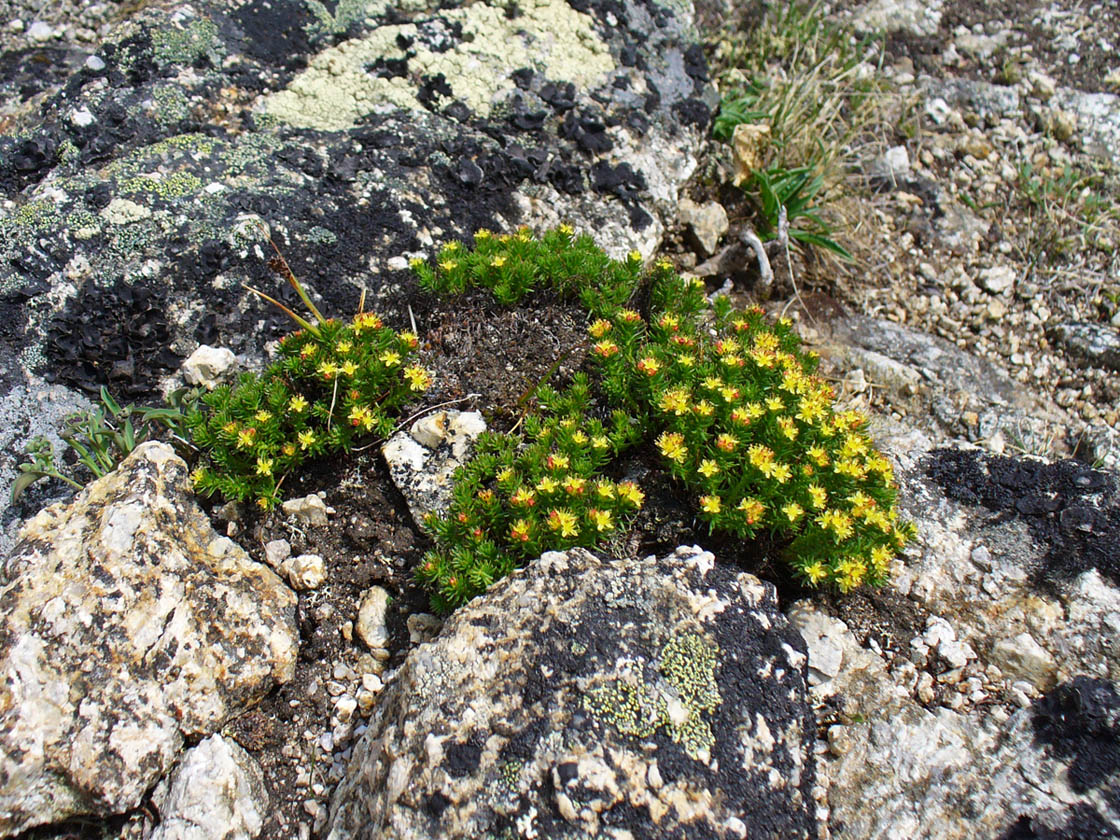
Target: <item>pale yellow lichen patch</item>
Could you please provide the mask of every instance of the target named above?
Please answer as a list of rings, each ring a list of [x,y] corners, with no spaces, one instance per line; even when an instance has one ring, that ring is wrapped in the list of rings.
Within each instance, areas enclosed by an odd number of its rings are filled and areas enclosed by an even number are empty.
[[[407,57],[397,38],[414,39],[418,28],[412,24],[381,26],[363,38],[349,40],[319,53],[285,90],[267,97],[262,106],[268,114],[296,127],[324,130],[345,130],[381,106],[388,105],[410,110],[424,110],[417,96],[421,77],[443,74],[455,97],[481,116],[488,116],[493,101],[516,87],[508,74],[515,69],[529,66],[554,81],[568,81],[583,89],[601,80],[614,66],[608,47],[595,32],[591,17],[555,0],[529,0],[518,4],[523,14],[511,20],[502,8],[480,3],[442,13],[449,23],[461,23],[464,37],[454,49],[440,53],[426,49],[418,40],[411,49],[417,53],[408,60],[408,77],[380,78],[366,69],[378,59],[397,60]]]

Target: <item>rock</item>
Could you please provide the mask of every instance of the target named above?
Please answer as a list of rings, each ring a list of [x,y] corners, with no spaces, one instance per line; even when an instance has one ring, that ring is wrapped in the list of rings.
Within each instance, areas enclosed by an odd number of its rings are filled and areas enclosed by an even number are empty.
[[[1013,268],[1001,265],[983,269],[979,272],[979,284],[992,294],[1002,294],[1013,289],[1017,274]]]
[[[382,453],[389,467],[391,477],[404,496],[415,521],[422,525],[427,514],[444,512],[450,504],[453,474],[469,457],[476,439],[487,427],[480,413],[450,410],[434,413],[415,422],[407,432],[398,432],[383,445]]]
[[[217,536],[189,490],[186,464],[164,443],[141,444],[112,474],[91,483],[68,504],[48,507],[27,523],[13,552],[4,562],[4,587],[0,591],[0,666],[5,687],[0,706],[0,831],[9,834],[81,814],[117,814],[136,806],[149,788],[172,766],[185,739],[204,738],[294,674],[298,644],[294,596],[272,571],[253,561],[229,539]]]
[[[504,2],[409,3],[390,14],[375,3],[230,3],[202,0],[188,4],[130,3],[98,37],[97,59],[61,47],[0,80],[7,101],[30,104],[9,114],[0,141],[0,182],[5,197],[20,200],[0,210],[0,287],[12,311],[0,336],[0,396],[39,377],[91,394],[111,381],[118,399],[146,403],[183,361],[176,348],[194,348],[200,341],[251,358],[288,326],[286,316],[241,288],[244,282],[276,297],[287,285],[264,269],[272,253],[260,230],[239,223],[249,207],[282,234],[285,255],[315,254],[298,277],[315,303],[343,317],[362,285],[375,297],[406,278],[387,266],[390,258],[431,250],[436,240],[469,239],[475,231],[574,222],[617,257],[636,249],[649,259],[676,216],[681,189],[694,174],[718,97],[707,78],[691,5],[654,0],[651,6],[610,7],[529,0],[511,17]],[[94,120],[81,128],[69,116],[87,111]]]
[[[688,229],[696,245],[704,257],[714,255],[720,240],[729,229],[728,215],[722,205],[715,201],[710,201],[700,205],[684,197],[680,204],[680,220]]]
[[[55,34],[53,29],[50,24],[43,21],[33,21],[27,30],[27,36],[29,40],[39,43],[44,43],[52,39]]]
[[[911,173],[911,164],[907,150],[904,145],[897,145],[889,149],[873,161],[870,167],[870,173],[873,178],[881,179],[893,185],[910,177]]]
[[[160,816],[160,823],[151,833],[148,840],[251,840],[259,835],[267,815],[269,798],[263,774],[257,762],[237,744],[215,733],[188,751],[170,778],[162,782],[153,793],[152,800]]]
[[[331,805],[326,835],[332,840],[378,836],[433,838],[481,837],[515,825],[519,836],[562,838],[621,835],[610,827],[625,825],[631,837],[723,836],[726,825],[738,826],[737,836],[815,837],[812,763],[807,747],[813,732],[806,699],[804,645],[777,609],[774,587],[716,562],[712,555],[695,548],[627,563],[605,562],[580,549],[547,554],[453,614],[438,640],[413,650],[383,691]]]
[[[384,649],[389,638],[386,622],[387,611],[390,600],[390,594],[380,586],[372,586],[364,593],[359,608],[355,629],[362,641],[371,649]]]
[[[326,571],[323,558],[319,555],[309,554],[304,554],[283,561],[281,569],[288,579],[292,587],[298,591],[303,591],[316,589],[323,584],[326,579]]]
[[[944,0],[870,0],[870,2],[860,4],[852,15],[851,22],[858,30],[866,32],[901,31],[921,37],[933,36],[940,27]]]
[[[265,559],[269,566],[276,570],[280,569],[282,563],[291,556],[291,547],[288,541],[284,539],[278,539],[266,543],[264,548],[265,554]]]
[[[232,351],[227,348],[216,348],[201,344],[184,362],[181,369],[184,380],[191,385],[201,385],[208,390],[213,390],[236,363],[236,357]]]
[[[1090,365],[1120,372],[1120,331],[1107,325],[1094,322],[1068,322],[1055,325],[1048,330],[1048,337],[1072,356]]]
[[[1044,102],[1048,102],[1055,94],[1057,90],[1057,84],[1053,78],[1041,72],[1032,72],[1029,77],[1032,94]]]
[[[324,526],[328,524],[327,514],[334,511],[327,507],[321,496],[313,493],[305,497],[290,499],[282,503],[282,509],[285,515],[294,517],[300,524],[308,526]]]
[[[790,611],[790,619],[800,632],[806,644],[809,660],[808,684],[814,687],[824,684],[840,673],[843,662],[843,644],[837,639],[849,630],[844,623],[817,611],[803,609],[795,610]]]
[[[436,616],[424,613],[415,613],[408,616],[406,620],[406,626],[409,632],[411,644],[418,644],[431,641],[436,637],[442,628],[444,622]]]
[[[741,186],[750,180],[753,173],[766,167],[765,154],[770,144],[770,126],[766,124],[741,123],[733,129],[732,144],[735,168],[733,183],[737,186]]]
[[[1087,93],[1066,88],[1059,88],[1052,101],[1059,110],[1076,118],[1075,128],[1080,145],[1091,154],[1114,165],[1120,165],[1120,96],[1109,93]]]
[[[998,640],[992,649],[990,658],[1004,673],[1029,681],[1038,691],[1044,691],[1053,687],[1056,681],[1057,666],[1052,656],[1034,640],[1029,633],[1024,632],[1013,638]]]

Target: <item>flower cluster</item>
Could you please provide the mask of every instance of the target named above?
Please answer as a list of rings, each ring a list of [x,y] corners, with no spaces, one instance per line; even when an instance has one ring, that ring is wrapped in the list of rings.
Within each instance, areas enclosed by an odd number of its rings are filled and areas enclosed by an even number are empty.
[[[588,236],[576,236],[571,226],[563,225],[536,239],[525,227],[512,234],[495,234],[483,229],[474,234],[474,249],[469,249],[454,241],[443,246],[432,264],[418,259],[410,264],[424,290],[441,294],[459,294],[477,286],[489,289],[499,303],[507,305],[518,302],[531,291],[548,291],[563,297],[578,298],[586,309],[595,314],[611,312],[630,298],[641,278],[641,259],[637,255],[624,261],[611,260]]]
[[[233,387],[221,386],[206,395],[186,419],[193,442],[204,454],[192,477],[196,490],[206,496],[219,492],[228,499],[253,499],[266,511],[276,505],[283,476],[307,459],[330,452],[348,451],[360,436],[388,436],[394,425],[395,410],[430,387],[432,374],[410,360],[419,342],[413,333],[392,331],[373,313],[361,312],[348,323],[331,320],[321,321],[313,330],[303,329],[289,335],[280,343],[279,358],[261,374],[245,373]]]
[[[796,575],[810,585],[829,584],[845,592],[861,585],[880,585],[888,579],[892,560],[912,536],[912,526],[899,520],[891,464],[868,439],[862,414],[834,410],[832,388],[816,374],[816,355],[803,352],[788,319],[769,324],[760,308],[736,313],[724,297],[709,306],[702,281],[681,279],[664,260],[648,271],[648,317],[627,306],[642,279],[638,254],[612,261],[585,238],[574,239],[566,227],[535,240],[525,230],[503,238],[481,231],[473,252],[454,242],[441,250],[437,269],[422,263],[414,267],[429,290],[460,292],[475,284],[491,288],[500,302],[513,302],[535,287],[580,299],[591,316],[589,349],[600,413],[613,412],[611,433],[590,416],[590,383],[582,378],[566,392],[538,391],[543,413],[528,417],[526,437],[489,436],[478,457],[458,475],[451,514],[428,521],[438,545],[420,567],[419,577],[434,588],[436,608],[453,608],[544,549],[596,545],[641,504],[641,490],[602,478],[609,457],[643,440],[655,447],[668,471],[694,494],[698,516],[714,528],[750,539],[764,530],[785,540],[788,560]]]
[[[437,549],[428,553],[419,569],[419,578],[435,590],[434,607],[444,610],[463,603],[518,566],[548,550],[560,550],[576,546],[593,547],[626,527],[629,518],[641,508],[645,494],[631,481],[612,481],[602,470],[618,453],[635,442],[637,431],[630,418],[618,411],[605,423],[589,414],[589,388],[585,377],[578,377],[562,395],[547,389],[539,395],[545,410],[526,418],[524,434],[485,433],[478,442],[476,456],[456,474],[452,504],[444,516],[430,516],[425,523],[437,541]]]
[[[856,411],[835,412],[831,387],[815,373],[816,356],[802,351],[788,318],[770,325],[759,308],[733,313],[724,301],[717,309],[714,325],[700,326],[690,296],[696,292],[694,283],[683,281],[663,265],[656,280],[666,305],[647,322],[626,309],[590,325],[593,354],[611,393],[623,395],[643,412],[651,438],[669,472],[696,493],[700,516],[711,527],[749,538],[764,530],[791,537],[788,554],[795,572],[809,584],[831,583],[844,592],[862,584],[881,585],[889,576],[891,560],[910,537],[909,526],[899,521],[890,462],[874,448],[863,429],[866,419]]]

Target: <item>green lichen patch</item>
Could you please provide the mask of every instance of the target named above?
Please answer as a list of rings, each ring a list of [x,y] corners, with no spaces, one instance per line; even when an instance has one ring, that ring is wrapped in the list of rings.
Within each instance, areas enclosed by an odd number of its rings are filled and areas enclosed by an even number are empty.
[[[167,27],[154,30],[152,34],[152,48],[155,59],[163,63],[192,64],[204,55],[209,55],[219,50],[218,29],[215,23],[208,19],[193,20],[184,28]]]
[[[705,761],[715,743],[714,735],[704,715],[715,711],[722,699],[715,678],[719,652],[718,646],[694,632],[673,637],[661,650],[659,670],[665,685],[637,683],[621,678],[591,689],[584,697],[584,708],[601,722],[611,725],[621,734],[643,739],[648,738],[663,727],[675,743],[679,743],[691,759]]]
[[[416,79],[443,76],[454,97],[482,116],[488,116],[493,99],[516,88],[509,75],[511,68],[532,67],[549,78],[586,87],[599,80],[615,67],[608,46],[595,32],[592,18],[565,4],[531,0],[518,6],[523,14],[510,20],[503,7],[481,3],[441,13],[449,27],[462,26],[462,37],[451,50],[439,50],[423,45],[417,24],[384,25],[362,38],[350,40],[321,52],[288,87],[266,99],[266,112],[297,127],[322,130],[343,130],[352,127],[378,107],[388,104],[407,110],[423,110]],[[368,71],[377,61],[407,61],[407,73],[384,78]]]

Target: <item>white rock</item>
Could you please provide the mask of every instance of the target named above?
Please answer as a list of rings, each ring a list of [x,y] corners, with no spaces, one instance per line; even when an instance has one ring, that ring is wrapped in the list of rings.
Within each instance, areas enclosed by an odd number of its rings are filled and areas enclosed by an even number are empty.
[[[1012,289],[1017,276],[1015,270],[1008,266],[996,266],[981,270],[979,274],[979,284],[992,294],[1001,294]]]
[[[188,751],[171,777],[158,785],[152,797],[160,815],[160,823],[149,836],[149,840],[250,840],[259,835],[268,812],[269,799],[262,772],[256,761],[237,744],[215,734]]]
[[[469,457],[476,439],[487,427],[479,412],[441,411],[424,417],[413,423],[408,432],[399,432],[383,445],[382,452],[394,482],[404,495],[414,520],[421,525],[429,512],[444,512],[450,504],[453,474]]]
[[[424,613],[418,613],[407,616],[406,625],[410,635],[410,642],[416,644],[431,641],[439,632],[442,627],[443,621],[436,616]]]
[[[94,72],[99,72],[105,68],[106,64],[103,59],[96,55],[90,55],[85,62],[85,67]]]
[[[285,501],[282,505],[282,509],[285,515],[294,517],[300,524],[311,526],[324,526],[328,524],[327,514],[334,511],[329,509],[321,497],[315,493],[310,495]]]
[[[809,685],[817,686],[830,680],[840,672],[843,662],[843,644],[840,637],[848,629],[843,622],[816,611],[799,611],[790,615],[791,620],[801,633],[807,645],[809,658]]]
[[[27,30],[27,35],[30,40],[39,43],[44,43],[54,37],[54,31],[50,24],[43,21],[34,21]]]
[[[1056,680],[1057,666],[1052,656],[1028,633],[1024,632],[1012,638],[998,640],[992,649],[991,659],[1006,674],[1027,681],[1039,691],[1045,691],[1052,687]]]
[[[266,561],[271,568],[278,569],[291,555],[291,547],[288,541],[284,539],[279,539],[267,542],[264,548]]]
[[[79,127],[86,127],[92,124],[95,120],[94,116],[84,105],[82,108],[73,110],[70,115],[70,121],[75,125]]]
[[[911,169],[911,164],[907,150],[904,145],[899,145],[890,148],[872,163],[871,171],[873,175],[894,181],[909,177]]]
[[[294,589],[303,591],[317,589],[326,579],[325,565],[322,556],[311,554],[304,554],[284,561],[281,567]]]
[[[708,257],[715,253],[720,240],[727,232],[729,228],[728,216],[722,205],[715,201],[698,204],[687,198],[680,201],[679,212],[681,221],[690,231],[703,256]]]
[[[238,545],[216,533],[189,491],[188,467],[166,443],[143,443],[114,472],[91,483],[68,504],[47,507],[25,525],[15,552],[5,560],[0,602],[0,681],[5,687],[0,709],[0,834],[8,836],[40,823],[60,821],[77,814],[118,814],[135,807],[150,788],[174,765],[184,741],[208,736],[294,674],[298,645],[294,595],[266,565],[252,561]]]
[[[201,345],[182,364],[181,371],[186,382],[191,385],[201,385],[208,390],[213,390],[220,382],[223,377],[236,363],[236,356],[230,349],[220,347],[216,348],[208,345]]]
[[[364,594],[361,601],[355,626],[358,635],[369,648],[384,648],[389,638],[388,631],[386,627],[386,614],[390,599],[389,593],[380,586],[372,586]]]

